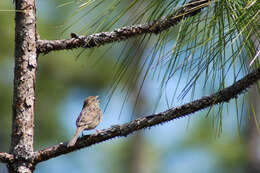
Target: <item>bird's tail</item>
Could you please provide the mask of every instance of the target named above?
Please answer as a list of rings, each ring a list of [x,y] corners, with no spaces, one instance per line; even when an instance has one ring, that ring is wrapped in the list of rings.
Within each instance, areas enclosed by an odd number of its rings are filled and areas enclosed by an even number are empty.
[[[78,127],[74,135],[67,145],[67,147],[69,147],[73,146],[76,142],[78,137],[82,131],[83,129],[84,131],[84,127]]]

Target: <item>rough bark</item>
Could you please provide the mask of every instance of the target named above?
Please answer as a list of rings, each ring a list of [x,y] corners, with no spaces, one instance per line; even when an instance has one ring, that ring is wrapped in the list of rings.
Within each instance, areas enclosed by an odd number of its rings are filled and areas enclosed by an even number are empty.
[[[15,18],[15,62],[14,75],[13,104],[12,127],[11,142],[10,149],[10,153],[13,154],[14,160],[13,162],[8,164],[9,172],[28,173],[33,172],[34,166],[30,163],[34,155],[33,147],[34,127],[34,113],[35,91],[35,83],[37,64],[36,41],[36,19],[35,0],[16,0],[15,2],[17,11]]]
[[[13,155],[12,155],[8,153],[0,152],[0,161],[3,163],[9,163],[13,162],[13,159],[14,161]]]
[[[175,108],[172,108],[163,112],[139,118],[128,123],[120,125],[116,125],[102,131],[96,134],[83,136],[83,137],[78,139],[76,144],[71,147],[67,147],[66,142],[50,147],[44,149],[36,152],[34,162],[35,164],[65,154],[105,141],[117,137],[125,137],[132,133],[142,129],[148,128],[154,126],[176,119],[187,116],[188,115],[211,106],[230,101],[232,98],[236,98],[240,94],[244,92],[252,85],[257,82],[260,78],[260,68],[257,69],[232,85],[220,91],[209,96],[202,97],[202,98],[183,105]]]
[[[37,43],[37,48],[38,52],[46,54],[52,51],[73,49],[82,47],[85,48],[91,48],[100,46],[109,43],[121,41],[126,40],[132,37],[135,37],[140,35],[149,34],[157,34],[162,32],[178,24],[182,20],[188,17],[194,16],[200,12],[204,8],[209,6],[212,0],[192,0],[182,7],[178,9],[175,13],[168,16],[162,19],[155,20],[151,23],[136,25],[119,28],[111,32],[103,32],[86,36],[78,36],[72,32],[71,39],[55,40],[39,40]]]
[[[68,147],[64,143],[38,151],[34,152],[33,144],[34,130],[34,114],[35,92],[35,85],[37,66],[37,53],[47,53],[54,50],[70,49],[80,47],[88,48],[116,41],[125,40],[133,36],[149,33],[153,33],[157,34],[175,25],[181,20],[186,17],[193,16],[201,11],[202,8],[210,4],[211,0],[192,0],[191,3],[182,8],[174,14],[158,21],[140,26],[125,27],[108,33],[95,34],[88,37],[73,35],[71,39],[54,41],[42,40],[37,42],[36,31],[36,13],[35,0],[16,0],[16,16],[15,21],[16,25],[15,32],[15,57],[13,103],[12,132],[11,137],[10,153],[0,153],[0,162],[7,163],[9,172],[24,173],[32,173],[36,164],[67,153],[110,139],[117,137],[126,136],[136,131],[147,128],[172,120],[179,118],[203,109],[223,102],[227,102],[243,92],[258,80],[260,79],[260,68],[249,74],[245,77],[231,86],[211,95],[175,108],[172,108],[163,112],[139,118],[123,125],[117,125],[93,135],[87,135],[79,139],[77,143],[72,147]]]

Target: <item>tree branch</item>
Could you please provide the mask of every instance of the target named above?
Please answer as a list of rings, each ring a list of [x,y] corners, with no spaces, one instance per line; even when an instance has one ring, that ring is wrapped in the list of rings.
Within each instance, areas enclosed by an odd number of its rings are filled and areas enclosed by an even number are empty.
[[[0,152],[0,161],[3,163],[11,163],[15,160],[14,159],[13,155],[8,153],[2,152]]]
[[[66,143],[62,143],[36,152],[34,159],[34,164],[65,154],[75,151],[79,149],[99,143],[113,138],[118,137],[126,136],[136,131],[150,127],[167,122],[171,120],[177,119],[206,108],[223,102],[227,102],[231,99],[236,97],[260,79],[260,67],[258,69],[247,75],[243,78],[232,85],[224,89],[209,96],[202,97],[202,98],[183,105],[175,108],[170,109],[160,113],[147,116],[139,118],[128,123],[121,125],[116,125],[102,131],[96,134],[88,135],[82,137],[78,139],[77,143],[73,146],[68,148]]]
[[[55,40],[38,40],[37,47],[38,53],[42,53],[46,54],[51,51],[60,50],[67,50],[77,48],[88,48],[97,47],[109,43],[121,41],[129,39],[129,38],[145,34],[157,34],[163,32],[171,27],[176,25],[183,19],[194,16],[200,12],[204,8],[208,6],[212,0],[192,0],[182,7],[177,10],[174,14],[170,15],[165,18],[153,21],[152,23],[123,27],[115,30],[111,32],[102,32],[97,34],[93,34],[88,36],[78,36],[73,34],[71,39]]]

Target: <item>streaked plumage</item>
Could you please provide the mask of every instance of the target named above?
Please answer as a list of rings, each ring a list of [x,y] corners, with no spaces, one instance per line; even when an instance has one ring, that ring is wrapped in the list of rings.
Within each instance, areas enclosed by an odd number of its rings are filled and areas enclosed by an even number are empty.
[[[99,106],[99,103],[98,96],[90,96],[86,99],[85,99],[83,107],[81,112],[76,122],[77,129],[75,134],[68,144],[67,146],[69,147],[74,145],[76,142],[78,137],[83,130],[88,130],[95,129],[100,122],[101,122],[103,115],[103,114]]]

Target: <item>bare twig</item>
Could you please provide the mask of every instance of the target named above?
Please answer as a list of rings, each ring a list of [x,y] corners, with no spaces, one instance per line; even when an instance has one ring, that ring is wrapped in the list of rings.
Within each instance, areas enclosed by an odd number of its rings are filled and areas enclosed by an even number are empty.
[[[58,40],[38,40],[37,47],[38,53],[42,53],[46,54],[52,51],[63,50],[67,50],[77,48],[88,48],[97,47],[109,43],[126,40],[132,37],[145,34],[157,34],[162,32],[179,23],[183,19],[189,17],[194,16],[200,12],[204,8],[208,6],[212,0],[193,0],[179,9],[173,14],[166,17],[162,19],[153,21],[152,23],[136,25],[124,27],[115,30],[111,32],[102,32],[97,34],[93,34],[88,36],[78,36],[72,32],[72,38],[68,39]]]
[[[87,135],[83,137],[78,139],[77,143],[73,146],[68,148],[65,143],[61,143],[57,145],[35,152],[34,164],[59,156],[63,154],[69,153],[73,151],[99,143],[113,138],[118,137],[126,136],[136,131],[164,123],[168,121],[183,117],[195,112],[220,103],[227,102],[231,99],[236,97],[260,79],[260,67],[258,69],[249,74],[229,87],[226,88],[209,96],[203,97],[202,98],[183,105],[175,108],[170,109],[160,113],[147,116],[139,118],[128,123],[121,125],[115,125],[110,128],[103,130],[97,134]]]
[[[3,163],[12,163],[14,160],[13,155],[8,153],[0,152],[0,161]]]

